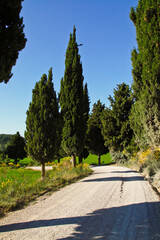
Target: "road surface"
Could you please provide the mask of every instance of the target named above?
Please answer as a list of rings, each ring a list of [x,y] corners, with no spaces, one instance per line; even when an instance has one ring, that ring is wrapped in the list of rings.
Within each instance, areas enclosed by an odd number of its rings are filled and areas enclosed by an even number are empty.
[[[100,166],[93,168],[94,174],[75,183],[65,187],[49,196],[43,195],[33,203],[21,210],[9,213],[6,217],[0,219],[0,240],[33,240],[76,239],[80,239],[84,240],[89,239],[126,240],[160,240],[160,205],[159,198],[147,181],[145,181],[141,175],[127,168],[112,166]]]

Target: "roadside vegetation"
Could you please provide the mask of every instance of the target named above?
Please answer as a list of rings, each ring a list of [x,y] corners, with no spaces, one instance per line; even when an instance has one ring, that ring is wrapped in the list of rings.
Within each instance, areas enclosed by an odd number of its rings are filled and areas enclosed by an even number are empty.
[[[126,149],[121,153],[118,154],[117,161],[118,164],[121,165],[131,168],[143,174],[145,178],[149,180],[149,181],[156,190],[160,193],[160,147],[157,147],[153,148],[149,147],[149,148],[144,149],[137,152],[132,153],[127,151],[127,149]],[[114,155],[113,159],[115,157]]]
[[[54,169],[46,172],[46,176],[44,181],[41,181],[41,172],[23,168],[17,168],[13,163],[8,166],[1,166],[0,169],[0,216],[2,216],[8,211],[16,209],[21,207],[25,205],[39,196],[47,192],[51,192],[55,191],[64,186],[74,182],[82,178],[87,176],[92,173],[92,170],[88,167],[89,165],[85,163],[84,164],[80,164],[73,168],[69,158],[65,158],[59,163],[50,163]]]

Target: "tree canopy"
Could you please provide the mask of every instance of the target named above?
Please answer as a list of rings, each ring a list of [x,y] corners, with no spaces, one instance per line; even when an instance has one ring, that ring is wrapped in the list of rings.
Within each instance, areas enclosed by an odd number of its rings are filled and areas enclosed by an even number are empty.
[[[133,68],[132,72],[133,76],[133,82],[132,87],[134,96],[136,101],[132,109],[130,119],[133,130],[137,140],[138,144],[142,146],[144,145],[155,146],[160,144],[160,81],[160,18],[160,2],[153,0],[139,0],[138,5],[135,9],[132,7],[130,14],[130,18],[133,22],[136,28],[137,49],[133,49],[131,59]]]
[[[105,142],[105,145],[111,149],[120,150],[121,150],[129,144],[131,140],[133,135],[133,131],[131,129],[129,120],[129,116],[133,102],[131,91],[130,87],[124,83],[117,85],[117,87],[114,91],[114,95],[113,97],[109,96],[110,104],[110,108],[106,108],[103,113],[102,122],[103,127],[102,130]]]
[[[13,135],[10,141],[10,142],[4,152],[4,153],[9,156],[8,157],[15,160],[15,162],[16,164],[18,159],[22,159],[27,156],[27,152],[25,150],[26,143],[24,138],[21,136],[20,135],[18,131],[15,135]]]
[[[40,81],[36,83],[35,87],[32,93],[32,101],[29,106],[29,108],[27,112],[26,125],[25,137],[27,142],[27,151],[30,156],[37,161],[41,163],[42,167],[42,180],[45,175],[45,163],[54,159],[54,155],[57,153],[58,129],[59,112],[58,111],[58,101],[56,96],[56,92],[54,91],[52,79],[52,68],[49,70],[48,79],[46,74],[43,74]]]
[[[20,13],[22,6],[22,1],[24,0],[1,0],[0,3],[0,82],[2,82],[7,83],[12,76],[12,72],[11,74],[12,68],[16,63],[19,53],[25,46],[27,39],[26,41],[25,35],[23,32],[24,27],[23,23],[23,19],[24,18],[20,17]]]

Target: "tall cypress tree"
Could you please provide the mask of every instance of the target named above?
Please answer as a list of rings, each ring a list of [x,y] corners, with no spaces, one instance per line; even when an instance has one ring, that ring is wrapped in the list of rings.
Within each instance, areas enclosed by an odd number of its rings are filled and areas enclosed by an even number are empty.
[[[136,9],[132,8],[130,13],[130,17],[134,24],[136,28],[136,37],[137,41],[138,49],[134,49],[132,53],[132,61],[133,71],[132,69],[133,77],[133,83],[132,87],[134,92],[135,99],[136,101],[132,109],[131,118],[130,118],[132,127],[138,143],[142,146],[145,144],[152,146],[159,145],[160,143],[160,77],[160,14],[160,0],[139,0],[138,5]]]
[[[61,81],[60,100],[60,105],[63,118],[62,141],[62,146],[64,150],[68,155],[72,156],[72,160],[74,167],[76,163],[76,156],[79,156],[83,149],[84,139],[84,132],[85,128],[84,124],[83,101],[83,83],[82,64],[80,60],[80,56],[78,52],[78,45],[76,41],[76,29],[74,26],[73,33],[74,34],[70,34],[70,37],[66,53],[65,66],[65,71],[63,80]]]
[[[53,160],[54,156],[57,152],[57,142],[59,113],[58,110],[58,101],[56,96],[56,92],[54,91],[52,79],[52,67],[49,71],[48,80],[46,74],[43,75],[40,81],[36,83],[35,87],[32,94],[32,101],[29,106],[29,110],[27,112],[26,127],[25,136],[27,143],[27,151],[30,156],[37,161],[41,163],[42,169],[41,175],[43,180],[45,176],[45,162]]]

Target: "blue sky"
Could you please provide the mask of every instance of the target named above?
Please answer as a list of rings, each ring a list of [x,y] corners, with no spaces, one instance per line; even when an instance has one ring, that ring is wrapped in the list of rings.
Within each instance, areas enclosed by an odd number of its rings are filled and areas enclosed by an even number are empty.
[[[7,84],[0,83],[0,108],[1,112],[0,123],[0,133],[11,134],[15,134],[18,130],[23,137],[26,126],[25,124],[26,118],[26,113],[32,98],[32,91],[37,81],[39,81],[43,73],[48,73],[49,68],[53,66],[53,77],[54,87],[58,95],[60,88],[60,81],[64,74],[65,64],[65,54],[67,47],[70,33],[75,25],[78,44],[83,43],[83,46],[79,48],[83,68],[84,82],[88,84],[89,95],[91,103],[90,108],[99,99],[107,106],[109,106],[108,97],[113,94],[113,89],[118,84],[125,83],[131,85],[132,81],[132,76],[131,72],[132,68],[130,59],[132,50],[136,45],[136,37],[135,28],[129,17],[130,8],[137,6],[138,0],[46,0],[24,0],[21,13],[25,26],[24,30],[27,40],[26,47],[20,53],[16,65],[12,68],[13,76]]]

